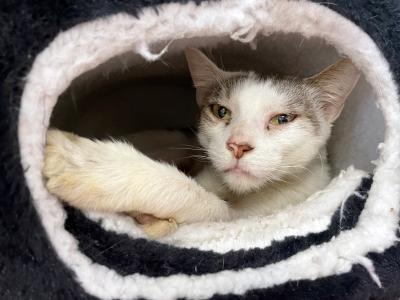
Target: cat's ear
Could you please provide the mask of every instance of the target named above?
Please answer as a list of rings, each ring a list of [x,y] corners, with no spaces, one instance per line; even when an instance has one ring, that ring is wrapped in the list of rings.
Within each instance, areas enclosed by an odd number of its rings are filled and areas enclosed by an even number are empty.
[[[227,79],[233,75],[238,73],[228,72],[224,71],[216,66],[210,59],[199,50],[195,48],[189,47],[185,49],[185,54],[187,61],[190,73],[195,87],[196,87],[196,97],[198,105],[201,106],[207,104],[207,97],[210,93],[213,88],[223,81]]]
[[[321,72],[311,77],[306,79],[307,82],[319,88],[323,93],[321,101],[323,110],[328,121],[332,123],[338,118],[344,106],[346,100],[358,81],[360,76],[360,72],[350,60],[346,58],[342,58],[332,65],[328,67]]]

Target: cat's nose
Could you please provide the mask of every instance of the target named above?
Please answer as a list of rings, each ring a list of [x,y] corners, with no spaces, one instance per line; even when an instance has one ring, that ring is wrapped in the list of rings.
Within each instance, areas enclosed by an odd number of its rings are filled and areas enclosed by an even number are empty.
[[[253,147],[246,143],[240,143],[240,144],[232,142],[228,142],[227,145],[227,149],[231,151],[236,159],[240,159],[245,153],[249,152],[254,149]]]

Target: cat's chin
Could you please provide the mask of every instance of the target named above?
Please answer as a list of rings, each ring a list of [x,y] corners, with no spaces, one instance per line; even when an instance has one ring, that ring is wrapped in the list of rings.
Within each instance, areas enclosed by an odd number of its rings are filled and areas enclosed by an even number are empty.
[[[240,170],[231,170],[229,171],[225,171],[222,175],[224,181],[229,188],[231,190],[236,193],[242,194],[250,192],[255,190],[261,187],[265,183],[262,179],[255,176],[248,172]]]

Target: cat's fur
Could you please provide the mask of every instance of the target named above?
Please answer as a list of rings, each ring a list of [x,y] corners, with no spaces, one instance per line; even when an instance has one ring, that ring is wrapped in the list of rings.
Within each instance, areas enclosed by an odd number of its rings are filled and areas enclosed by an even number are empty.
[[[325,145],[330,135],[331,125],[339,115],[346,99],[359,78],[359,72],[348,59],[342,59],[315,76],[305,79],[262,78],[251,72],[224,72],[197,49],[187,49],[186,54],[191,74],[197,90],[197,101],[201,111],[198,138],[207,158],[212,163],[199,173],[195,180],[188,177],[173,166],[151,160],[127,143],[111,141],[94,141],[58,131],[49,131],[44,173],[48,179],[47,186],[49,190],[72,205],[80,208],[95,209],[117,212],[138,212],[153,215],[161,220],[145,221],[144,229],[153,236],[158,236],[176,229],[176,223],[221,220],[258,215],[270,214],[303,200],[326,185],[329,180],[329,167],[326,162]],[[231,115],[229,119],[223,120],[216,115],[212,108],[216,103],[230,109]],[[270,120],[278,114],[289,114],[295,116],[293,121],[279,125]]]

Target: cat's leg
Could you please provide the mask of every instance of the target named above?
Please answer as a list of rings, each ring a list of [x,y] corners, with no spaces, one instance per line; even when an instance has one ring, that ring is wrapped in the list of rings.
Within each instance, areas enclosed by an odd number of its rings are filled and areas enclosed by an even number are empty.
[[[223,199],[227,200],[229,197],[229,192],[226,186],[221,177],[217,173],[211,166],[206,166],[199,172],[198,173],[195,177],[196,182],[208,191],[214,194]]]
[[[112,212],[124,212],[137,211],[155,216],[160,219],[174,219],[177,223],[222,220],[228,220],[231,215],[231,209],[227,203],[213,194],[208,192],[194,181],[172,166],[151,160],[127,143],[108,141],[95,141],[57,130],[50,130],[47,137],[47,143],[45,156],[44,175],[48,178],[47,186],[50,191],[71,205],[83,209],[93,209]]]

